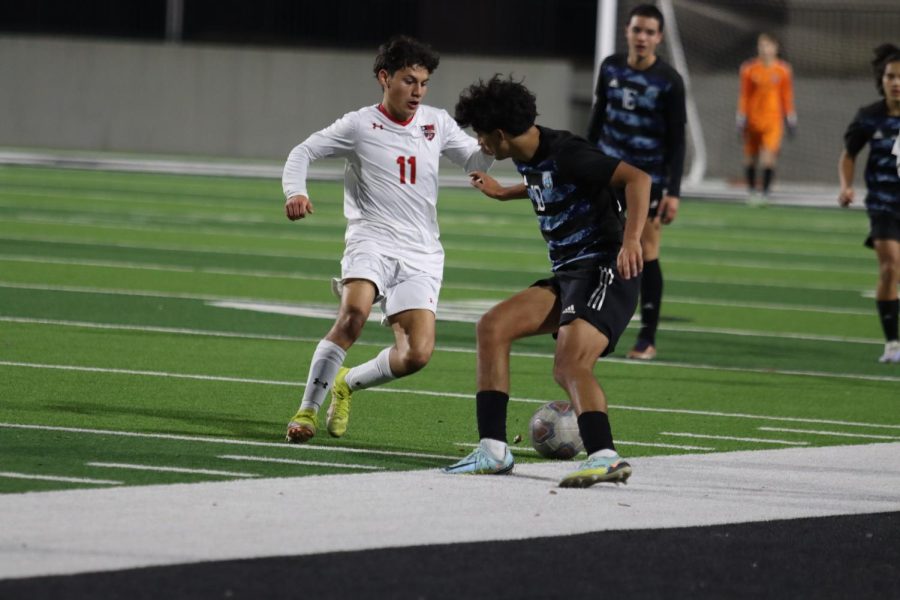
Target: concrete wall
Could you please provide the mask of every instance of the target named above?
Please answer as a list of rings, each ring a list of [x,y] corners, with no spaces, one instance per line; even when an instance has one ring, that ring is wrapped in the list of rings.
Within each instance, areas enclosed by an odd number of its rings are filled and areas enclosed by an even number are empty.
[[[282,159],[296,143],[348,111],[380,101],[381,91],[371,72],[374,53],[304,50],[278,50],[0,36],[0,146],[12,146]],[[426,103],[452,110],[461,89],[479,77],[488,77],[498,72],[522,77],[537,96],[541,123],[553,127],[571,128],[570,94],[573,69],[564,61],[513,60],[444,55],[431,83]]]

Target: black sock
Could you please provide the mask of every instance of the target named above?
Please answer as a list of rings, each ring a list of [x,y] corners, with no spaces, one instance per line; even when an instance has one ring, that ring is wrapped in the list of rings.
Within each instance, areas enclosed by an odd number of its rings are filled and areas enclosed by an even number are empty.
[[[586,453],[589,455],[597,451],[604,449],[616,450],[612,438],[611,428],[607,414],[599,411],[592,411],[590,412],[585,412],[578,416],[578,423],[580,435],[584,443]]]
[[[894,299],[895,300],[877,301],[877,307],[883,332],[887,341],[893,341],[898,340],[898,312],[900,312],[900,300]]]
[[[487,438],[507,443],[506,426],[507,408],[509,397],[506,393],[492,390],[476,392],[476,408],[479,438]]]
[[[641,277],[641,319],[642,327],[638,335],[638,339],[643,340],[655,346],[655,334],[658,327],[663,289],[663,278],[658,258],[650,261],[645,262]]]
[[[745,170],[747,185],[749,190],[754,190],[756,182],[756,167],[751,165],[746,167]]]
[[[771,168],[766,168],[763,172],[763,188],[762,190],[764,194],[768,194],[773,177],[775,171]]]

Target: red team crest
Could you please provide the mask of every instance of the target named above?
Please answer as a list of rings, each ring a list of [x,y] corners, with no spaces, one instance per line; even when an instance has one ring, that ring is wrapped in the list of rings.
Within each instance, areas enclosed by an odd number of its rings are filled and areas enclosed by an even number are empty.
[[[434,124],[429,124],[427,125],[422,125],[421,128],[425,138],[429,141],[433,140],[436,133],[436,129]]]

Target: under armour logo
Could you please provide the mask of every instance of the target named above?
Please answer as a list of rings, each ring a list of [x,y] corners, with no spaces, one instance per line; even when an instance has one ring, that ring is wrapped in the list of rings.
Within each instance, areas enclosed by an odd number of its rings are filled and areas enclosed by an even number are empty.
[[[321,379],[315,378],[312,385],[321,387],[323,389],[327,389],[328,387],[328,383],[320,380]]]
[[[372,125],[373,129],[384,129],[383,125],[378,123],[373,122]]]

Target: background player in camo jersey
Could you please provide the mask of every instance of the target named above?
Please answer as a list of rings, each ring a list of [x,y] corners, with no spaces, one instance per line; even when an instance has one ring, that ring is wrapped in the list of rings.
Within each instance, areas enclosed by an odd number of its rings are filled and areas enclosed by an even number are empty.
[[[293,221],[314,214],[306,184],[308,165],[313,161],[328,156],[345,157],[344,214],[348,221],[340,280],[336,288],[341,298],[338,319],[314,351],[300,408],[288,426],[287,439],[292,442],[305,442],[317,433],[317,414],[329,389],[333,392],[327,420],[329,434],[340,438],[347,429],[351,391],[377,385],[417,372],[427,364],[434,349],[436,309],[443,275],[444,256],[436,218],[439,158],[442,154],[469,171],[489,168],[494,159],[481,152],[475,139],[464,133],[446,111],[422,104],[431,75],[439,64],[439,56],[428,46],[406,36],[396,36],[380,47],[373,70],[383,93],[381,102],[347,114],[328,127],[310,136],[291,151],[283,172],[286,216]],[[372,360],[351,369],[341,368],[348,348],[359,338],[374,302],[380,301],[385,316],[395,333],[395,343]]]
[[[509,361],[512,341],[528,336],[557,333],[553,377],[572,400],[588,459],[559,483],[564,487],[586,487],[600,481],[626,481],[632,467],[617,454],[613,441],[605,395],[593,372],[597,359],[611,352],[635,311],[642,264],[640,234],[646,221],[651,183],[649,175],[623,162],[606,156],[585,139],[567,132],[536,126],[535,97],[520,83],[495,76],[491,81],[474,84],[462,93],[454,115],[461,125],[471,125],[485,151],[499,159],[512,158],[525,183],[506,188],[483,172],[472,173],[473,185],[494,199],[530,198],[549,251],[553,274],[498,304],[480,318],[477,328],[477,383],[476,408],[480,445],[467,457],[444,470],[452,474],[499,474],[511,472],[514,460],[506,444],[506,412],[509,399]],[[623,187],[627,202],[627,220],[622,206],[610,188]]]
[[[663,289],[663,277],[659,261],[662,225],[671,223],[675,219],[679,206],[680,189],[685,153],[685,126],[686,118],[684,86],[681,76],[656,54],[656,48],[662,42],[664,21],[662,13],[653,5],[643,4],[635,7],[629,14],[626,30],[628,53],[611,55],[604,60],[599,71],[595,96],[587,137],[605,153],[643,170],[652,176],[649,216],[641,236],[644,260],[641,287],[641,327],[635,346],[626,354],[630,358],[649,360],[656,356],[656,334],[659,322]]]
[[[839,174],[841,189],[838,200],[841,206],[849,206],[856,197],[852,186],[856,155],[868,142],[870,150],[865,172],[867,191],[865,203],[870,222],[870,234],[865,244],[875,249],[879,265],[879,278],[876,290],[876,305],[886,341],[885,350],[879,361],[887,363],[900,363],[900,340],[898,336],[898,284],[900,280],[900,48],[891,44],[884,44],[875,49],[875,58],[872,62],[877,89],[884,99],[860,109],[845,133],[845,148],[839,160]]]

